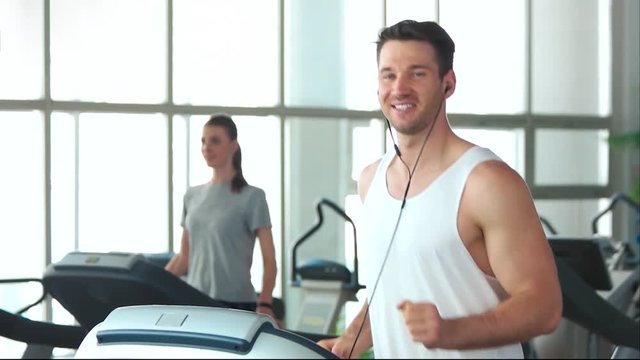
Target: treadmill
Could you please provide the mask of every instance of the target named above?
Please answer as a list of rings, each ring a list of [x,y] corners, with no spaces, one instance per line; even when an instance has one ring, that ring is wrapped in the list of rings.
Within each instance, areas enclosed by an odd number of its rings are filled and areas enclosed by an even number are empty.
[[[164,269],[156,260],[147,259],[141,254],[121,253],[71,252],[58,262],[48,266],[42,279],[47,292],[74,316],[86,334],[76,353],[78,358],[120,358],[144,357],[209,358],[263,357],[280,358],[336,358],[333,354],[327,351],[303,335],[277,328],[270,317],[253,312],[233,309],[225,302],[210,297]]]
[[[268,316],[249,311],[216,307],[165,305],[140,305],[116,308],[106,319],[91,330],[77,350],[75,358],[226,358],[251,358],[338,359],[335,355],[300,335],[277,328],[273,320]]]
[[[214,299],[193,287],[146,258],[141,254],[112,252],[108,253],[86,252],[71,252],[59,261],[48,266],[42,279],[47,292],[75,317],[79,324],[88,331],[104,320],[116,308],[124,306],[153,304],[172,305],[189,305],[213,307],[230,307],[224,302]]]

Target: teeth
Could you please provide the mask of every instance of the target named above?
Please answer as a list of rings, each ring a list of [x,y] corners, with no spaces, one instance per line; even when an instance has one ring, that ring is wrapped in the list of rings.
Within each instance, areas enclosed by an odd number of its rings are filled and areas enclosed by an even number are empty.
[[[409,108],[415,106],[412,104],[398,104],[400,105],[395,105],[394,107],[399,110],[405,110]]]

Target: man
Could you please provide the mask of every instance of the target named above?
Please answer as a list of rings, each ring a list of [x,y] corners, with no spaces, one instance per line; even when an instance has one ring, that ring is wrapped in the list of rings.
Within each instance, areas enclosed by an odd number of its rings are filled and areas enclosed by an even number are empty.
[[[561,318],[562,300],[554,261],[527,185],[519,175],[489,150],[475,145],[455,135],[446,116],[446,99],[455,92],[456,77],[452,67],[454,43],[444,29],[434,22],[418,22],[407,20],[382,30],[377,43],[379,88],[378,95],[382,111],[396,131],[398,143],[394,149],[362,171],[357,188],[363,203],[362,230],[370,276],[366,281],[369,297],[360,312],[340,337],[318,342],[342,358],[358,355],[372,346],[376,358],[435,358],[439,357],[512,358],[523,357],[521,342],[554,330]]]

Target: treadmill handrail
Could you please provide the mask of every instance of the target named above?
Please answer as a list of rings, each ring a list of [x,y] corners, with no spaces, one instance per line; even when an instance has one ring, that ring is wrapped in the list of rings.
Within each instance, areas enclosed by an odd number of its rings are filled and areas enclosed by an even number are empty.
[[[26,306],[13,313],[18,315],[22,314],[31,308],[37,305],[42,302],[46,298],[47,292],[42,279],[36,278],[14,278],[12,279],[0,279],[0,284],[12,284],[21,283],[36,282],[40,284],[42,291],[41,296],[37,300]]]
[[[63,325],[50,322],[33,320],[29,319],[18,314],[8,312],[0,309],[0,337],[4,337],[16,341],[22,342],[28,345],[34,344],[73,349],[77,349],[80,345],[87,332],[83,327],[75,325]]]
[[[36,282],[40,284],[42,288],[42,293],[39,299],[20,309],[14,312],[11,312],[0,309],[0,337],[4,337],[16,341],[22,342],[27,344],[27,352],[31,345],[41,345],[53,347],[57,347],[77,349],[85,336],[86,332],[82,327],[73,325],[62,325],[44,321],[31,320],[21,315],[26,311],[39,304],[45,299],[47,292],[44,286],[42,279],[36,278],[12,278],[10,279],[0,279],[0,285],[7,284],[18,284],[23,283]]]
[[[96,337],[99,344],[132,343],[141,343],[171,345],[192,346],[204,347],[209,348],[244,354],[248,353],[251,349],[252,343],[242,339],[221,335],[179,331],[168,329],[137,329],[121,329],[101,330],[96,333]]]
[[[351,278],[351,286],[359,286],[358,273],[357,241],[356,236],[356,226],[350,217],[335,203],[323,197],[316,205],[317,219],[316,223],[304,234],[294,244],[292,252],[292,266],[291,279],[294,283],[297,279],[297,253],[298,247],[320,228],[323,222],[322,204],[331,208],[348,222],[350,223],[353,229],[354,251],[354,257],[353,261],[354,267],[354,271]]]
[[[612,210],[615,204],[620,200],[624,201],[626,203],[634,209],[635,209],[638,214],[640,222],[640,205],[627,195],[621,192],[618,192],[611,196],[609,205],[603,210],[596,215],[592,220],[592,234],[598,234],[598,225],[597,227],[598,220],[608,212]]]

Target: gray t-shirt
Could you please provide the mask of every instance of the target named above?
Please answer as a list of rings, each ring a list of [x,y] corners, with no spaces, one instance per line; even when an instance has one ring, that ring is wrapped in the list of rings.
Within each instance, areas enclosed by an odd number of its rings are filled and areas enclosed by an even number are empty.
[[[184,196],[184,205],[181,224],[189,233],[189,264],[186,281],[194,287],[216,299],[235,302],[256,302],[256,293],[251,281],[250,270],[252,261],[257,229],[271,226],[270,217],[264,190],[247,184],[239,193],[232,193],[229,182],[220,184],[207,183],[189,188]]]

